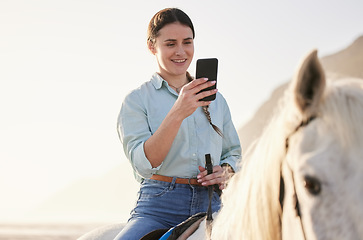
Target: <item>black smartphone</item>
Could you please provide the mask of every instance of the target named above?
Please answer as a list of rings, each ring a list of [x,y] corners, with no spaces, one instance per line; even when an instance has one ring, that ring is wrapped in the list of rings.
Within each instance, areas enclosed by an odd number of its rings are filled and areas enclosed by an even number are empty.
[[[208,81],[217,81],[218,60],[217,58],[208,58],[204,59],[198,59],[196,63],[196,79],[201,78],[208,78]],[[217,94],[213,94],[202,99],[199,100],[202,101],[211,101],[215,100]],[[217,82],[216,84],[210,87],[204,89],[199,92],[201,92],[209,90],[216,89]]]

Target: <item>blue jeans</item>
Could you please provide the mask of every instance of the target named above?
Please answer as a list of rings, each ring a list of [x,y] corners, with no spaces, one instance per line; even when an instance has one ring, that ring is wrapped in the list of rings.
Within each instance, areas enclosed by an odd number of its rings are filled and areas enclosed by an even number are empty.
[[[122,231],[116,236],[115,240],[139,240],[141,237],[150,232],[157,229],[168,229],[175,226],[194,214],[207,211],[209,201],[208,194],[208,189],[205,187],[186,184],[175,184],[175,177],[171,183],[154,180],[146,179],[142,182],[138,196],[136,207],[132,210],[130,219]],[[217,193],[213,192],[212,209],[213,212],[218,211],[220,207],[220,199]]]

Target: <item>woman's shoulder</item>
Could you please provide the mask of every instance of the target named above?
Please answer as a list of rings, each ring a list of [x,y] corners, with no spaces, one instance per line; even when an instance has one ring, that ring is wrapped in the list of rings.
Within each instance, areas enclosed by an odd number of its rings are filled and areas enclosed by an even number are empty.
[[[216,102],[219,104],[228,105],[226,100],[221,92],[218,91],[216,95]]]
[[[140,98],[146,97],[151,91],[157,87],[156,85],[158,84],[156,78],[155,80],[156,76],[155,73],[149,80],[143,83],[138,87],[134,89],[133,89],[126,95],[125,99],[129,99]]]
[[[150,87],[151,82],[149,81],[142,83],[141,85],[136,88],[131,90],[127,95],[128,96],[142,95],[144,92],[148,92],[147,91]]]
[[[210,105],[210,110],[213,111],[222,112],[226,113],[229,112],[229,106],[226,99],[225,98],[222,93],[218,92],[217,91],[216,98]]]

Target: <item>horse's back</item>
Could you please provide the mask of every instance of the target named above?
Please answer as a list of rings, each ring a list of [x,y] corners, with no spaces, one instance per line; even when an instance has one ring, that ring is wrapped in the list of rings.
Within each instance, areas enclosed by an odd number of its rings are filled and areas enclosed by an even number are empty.
[[[115,238],[120,231],[124,228],[125,224],[126,223],[120,223],[118,224],[112,224],[100,227],[93,230],[83,235],[79,238],[76,240],[111,240]]]

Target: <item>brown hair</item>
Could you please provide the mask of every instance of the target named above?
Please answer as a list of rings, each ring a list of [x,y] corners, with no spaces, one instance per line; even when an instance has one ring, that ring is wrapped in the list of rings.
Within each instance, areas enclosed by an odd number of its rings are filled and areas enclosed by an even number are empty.
[[[181,23],[183,25],[190,27],[192,31],[194,40],[195,35],[193,23],[192,22],[188,15],[181,10],[177,8],[167,8],[162,10],[161,10],[155,14],[152,18],[149,23],[147,34],[147,41],[150,42],[155,43],[155,39],[157,38],[159,34],[159,30],[163,28],[165,25],[177,22]]]
[[[155,44],[155,39],[159,36],[159,32],[165,25],[177,22],[181,23],[181,24],[189,27],[192,31],[193,35],[193,40],[195,37],[195,33],[193,24],[191,20],[188,15],[181,10],[177,8],[168,8],[161,10],[154,15],[150,21],[148,27],[147,36],[147,40],[148,44],[150,43]],[[219,135],[223,137],[223,133],[217,126],[212,123],[209,110],[208,111],[209,106],[203,106],[203,111],[212,127]],[[189,82],[193,80],[193,77],[187,71],[186,75]]]
[[[215,131],[222,137],[224,137],[222,132],[217,126],[213,124],[211,118],[209,110],[209,105],[205,106],[202,107],[204,113],[207,118],[208,121]],[[188,71],[186,74],[187,78],[189,81],[189,82],[193,80],[193,78],[189,73]]]

